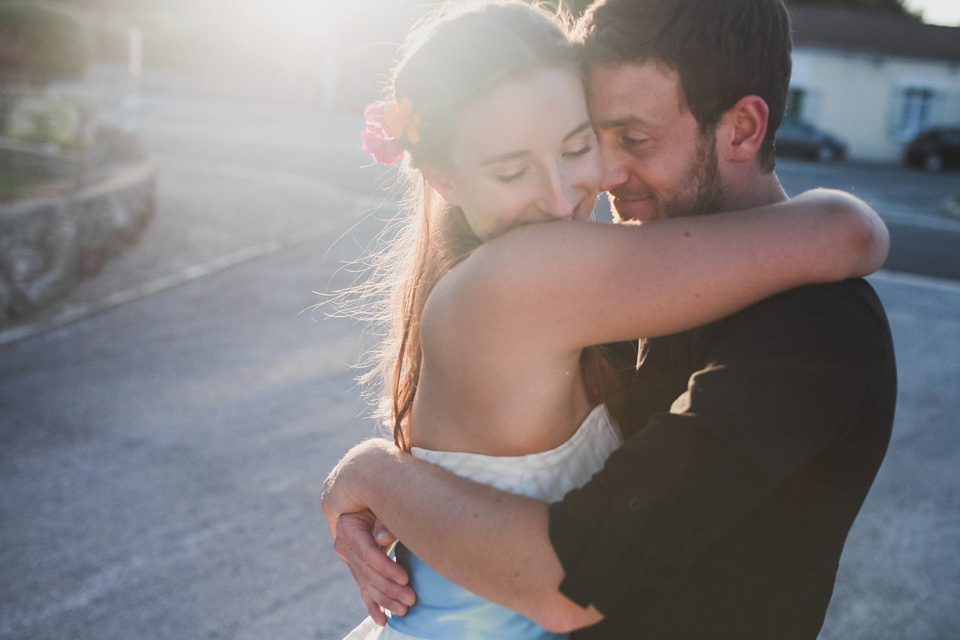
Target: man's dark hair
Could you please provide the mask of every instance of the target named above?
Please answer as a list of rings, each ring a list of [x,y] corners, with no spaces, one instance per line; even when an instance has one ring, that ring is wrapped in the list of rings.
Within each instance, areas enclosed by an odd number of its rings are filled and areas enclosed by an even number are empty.
[[[683,99],[704,133],[714,130],[724,113],[746,95],[757,95],[767,103],[770,112],[767,131],[758,155],[761,166],[766,172],[774,169],[774,136],[783,119],[791,71],[791,37],[788,13],[782,0],[598,0],[585,13],[576,31],[577,38],[583,45],[584,62],[587,69],[594,65],[613,66],[625,63],[660,62],[677,73]]]

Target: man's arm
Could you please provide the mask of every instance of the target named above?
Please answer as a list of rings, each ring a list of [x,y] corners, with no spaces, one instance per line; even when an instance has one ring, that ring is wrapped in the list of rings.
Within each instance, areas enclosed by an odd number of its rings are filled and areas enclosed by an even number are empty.
[[[370,540],[371,526],[361,526],[344,515],[370,510],[417,556],[447,578],[481,596],[524,614],[552,631],[567,631],[598,622],[602,616],[592,607],[580,607],[558,592],[564,571],[550,543],[548,533],[548,504],[472,482],[400,451],[384,440],[370,440],[354,447],[332,472],[325,484],[323,506],[331,533],[338,539],[334,547],[355,574],[368,577],[370,571],[385,577],[368,563],[377,545]],[[401,595],[407,592],[387,585],[394,580],[381,581],[370,575],[370,581],[379,584],[364,592],[368,610],[375,591]],[[403,609],[404,601],[388,596],[377,604]]]

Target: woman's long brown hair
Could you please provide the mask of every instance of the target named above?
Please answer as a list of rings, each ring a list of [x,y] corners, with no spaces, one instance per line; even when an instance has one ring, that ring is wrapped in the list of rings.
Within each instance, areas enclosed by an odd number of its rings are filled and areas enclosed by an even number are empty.
[[[421,120],[419,143],[403,142],[409,160],[401,171],[409,184],[404,216],[400,217],[383,249],[374,256],[370,280],[359,288],[362,313],[368,317],[374,304],[374,318],[387,323],[386,337],[374,355],[376,366],[360,380],[379,383],[378,417],[390,425],[395,443],[403,450],[410,450],[409,421],[420,377],[422,360],[421,319],[427,299],[438,281],[482,242],[468,225],[462,210],[445,202],[427,183],[417,166],[450,167],[450,145],[455,142],[457,117],[463,107],[479,99],[506,80],[552,68],[578,69],[575,45],[568,40],[569,18],[517,0],[486,1],[476,4],[453,2],[423,20],[409,35],[388,93],[399,99],[408,97]],[[588,395],[596,401],[612,380],[598,350],[586,350],[581,360]]]

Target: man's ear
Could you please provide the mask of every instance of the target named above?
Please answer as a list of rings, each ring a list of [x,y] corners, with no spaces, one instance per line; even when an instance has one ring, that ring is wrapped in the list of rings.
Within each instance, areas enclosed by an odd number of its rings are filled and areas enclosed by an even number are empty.
[[[419,169],[430,186],[439,193],[447,203],[453,206],[459,206],[459,202],[456,193],[452,178],[449,172],[442,170],[432,165],[422,165]]]
[[[722,116],[717,131],[717,149],[719,154],[734,162],[752,161],[758,152],[766,135],[769,116],[769,106],[760,96],[749,95],[742,98]]]

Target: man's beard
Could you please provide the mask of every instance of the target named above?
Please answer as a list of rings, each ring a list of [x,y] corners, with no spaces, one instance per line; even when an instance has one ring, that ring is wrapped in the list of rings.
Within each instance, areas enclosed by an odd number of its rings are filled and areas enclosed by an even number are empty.
[[[715,135],[713,131],[699,135],[695,156],[691,164],[677,181],[675,188],[659,197],[651,193],[648,187],[626,184],[612,190],[607,194],[614,221],[618,223],[635,220],[630,216],[624,217],[616,206],[616,199],[623,199],[628,203],[650,197],[655,207],[652,215],[648,214],[643,218],[652,220],[720,212],[725,196],[725,192],[719,174]]]
[[[688,185],[686,189],[662,203],[664,218],[670,218],[720,212],[724,198],[724,190],[719,177],[718,162],[716,150],[716,139],[713,131],[700,135],[697,147],[697,154],[693,165],[682,179],[681,184]]]

